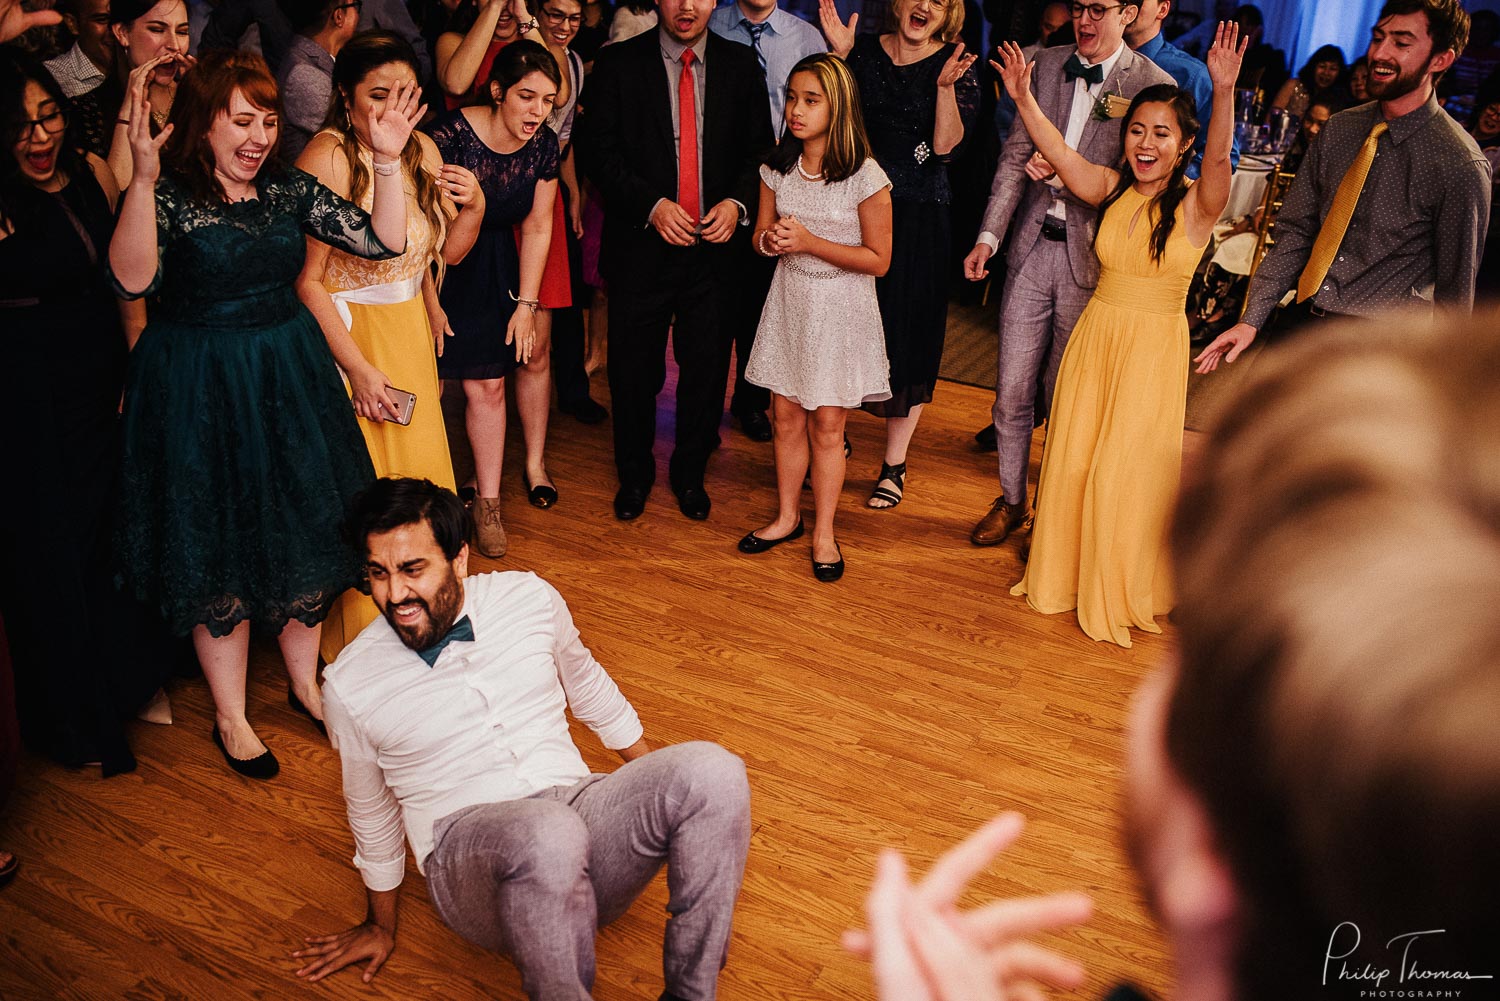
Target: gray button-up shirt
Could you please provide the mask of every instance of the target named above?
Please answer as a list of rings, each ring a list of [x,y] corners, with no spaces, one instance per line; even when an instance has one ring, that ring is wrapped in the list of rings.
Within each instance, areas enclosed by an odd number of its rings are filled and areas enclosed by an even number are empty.
[[[303,35],[293,35],[277,74],[284,112],[282,143],[282,156],[287,163],[293,162],[321,128],[328,114],[333,92],[332,76],[335,63],[335,58],[315,42]]]
[[[1388,123],[1389,131],[1378,140],[1377,154],[1343,240],[1323,284],[1312,298],[1315,306],[1333,313],[1363,316],[1424,302],[1471,309],[1476,273],[1489,215],[1491,176],[1489,165],[1473,139],[1431,98],[1420,108]],[[1259,330],[1285,294],[1295,288],[1339,185],[1381,114],[1378,101],[1335,114],[1309,150],[1276,220],[1276,243],[1257,272],[1248,293],[1244,321]]]
[[[674,140],[679,151],[678,161],[680,170],[680,126],[679,89],[682,70],[681,55],[689,47],[674,38],[665,31],[657,28],[661,52],[667,72],[669,98]],[[694,85],[698,175],[699,181],[699,199],[701,210],[706,213],[711,206],[703,204],[702,182],[703,176],[703,116],[706,73],[704,59],[707,46],[707,31],[691,46],[695,57],[691,65],[691,69]]]

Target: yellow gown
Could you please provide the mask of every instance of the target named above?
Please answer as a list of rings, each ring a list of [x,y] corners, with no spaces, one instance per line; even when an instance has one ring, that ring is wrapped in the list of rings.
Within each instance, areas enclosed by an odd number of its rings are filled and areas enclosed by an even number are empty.
[[[388,261],[370,261],[335,250],[331,251],[323,282],[365,359],[386,375],[392,387],[415,393],[416,402],[409,426],[358,420],[377,476],[423,477],[443,487],[455,490],[455,480],[441,409],[434,343],[420,285],[434,254],[434,235],[416,200],[411,180],[407,177],[407,240],[405,254]],[[348,643],[379,614],[371,599],[354,589],[344,593],[324,622],[319,650],[324,661],[330,664]],[[373,188],[362,196],[362,205],[368,212],[373,201]],[[361,150],[365,168],[371,169],[371,155]]]
[[[1165,534],[1180,480],[1189,346],[1184,300],[1203,249],[1190,243],[1181,206],[1160,263],[1151,261],[1150,238],[1156,220],[1154,203],[1131,188],[1102,216],[1095,246],[1103,268],[1096,290],[1075,327],[1061,361],[1044,451],[1029,564],[1012,594],[1025,595],[1033,609],[1050,614],[1076,609],[1081,628],[1093,639],[1131,646],[1130,627],[1160,633],[1154,617],[1168,613],[1173,603]]]

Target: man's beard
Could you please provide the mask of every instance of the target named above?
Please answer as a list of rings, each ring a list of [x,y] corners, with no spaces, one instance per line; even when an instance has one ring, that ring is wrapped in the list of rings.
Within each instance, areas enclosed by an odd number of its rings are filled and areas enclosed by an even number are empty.
[[[1394,101],[1406,96],[1419,88],[1427,76],[1431,62],[1431,58],[1413,73],[1403,73],[1398,66],[1396,77],[1382,81],[1373,74],[1374,64],[1370,65],[1371,72],[1367,79],[1366,89],[1370,98],[1382,101]]]
[[[462,604],[462,588],[458,577],[450,569],[448,578],[433,597],[431,606],[422,598],[412,597],[398,604],[389,604],[381,609],[382,614],[407,648],[420,651],[431,646],[444,636],[456,620]],[[425,615],[412,625],[400,625],[395,617],[396,609],[417,606],[425,610]]]

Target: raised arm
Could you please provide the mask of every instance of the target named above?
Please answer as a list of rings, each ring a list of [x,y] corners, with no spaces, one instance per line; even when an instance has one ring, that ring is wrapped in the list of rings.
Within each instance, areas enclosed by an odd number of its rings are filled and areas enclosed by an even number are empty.
[[[299,298],[318,322],[332,354],[349,381],[354,407],[360,417],[379,423],[397,412],[395,401],[386,393],[391,387],[387,377],[365,358],[323,282],[331,250],[327,244],[309,236],[303,268],[296,283]],[[298,167],[312,174],[335,194],[345,198],[349,196],[350,174],[347,161],[336,140],[330,134],[319,134],[296,161]]]
[[[860,15],[854,12],[846,24],[839,16],[835,0],[819,0],[819,18],[821,27],[830,51],[842,58],[846,58],[853,47],[856,34],[856,29]]]
[[[153,283],[159,268],[156,184],[160,174],[160,151],[174,129],[169,123],[154,139],[150,134],[150,106],[145,93],[146,83],[143,77],[133,81],[128,101],[129,113],[128,139],[133,157],[133,175],[125,195],[109,250],[110,268],[118,289],[128,297],[137,297],[146,293]]]
[[[456,97],[465,97],[472,88],[485,53],[494,34],[499,17],[509,0],[478,0],[478,17],[466,33],[446,32],[438,38],[435,50],[436,75],[439,83],[447,94]]]
[[[977,54],[964,55],[965,45],[959,42],[941,70],[937,83],[937,108],[933,141],[933,152],[940,157],[946,157],[953,153],[963,140],[965,132],[964,116],[961,110],[956,88],[977,59]]]
[[[999,73],[1008,93],[1017,104],[1018,112],[1035,147],[1051,165],[1064,185],[1081,201],[1094,206],[1100,205],[1118,183],[1120,176],[1117,171],[1091,162],[1067,144],[1063,136],[1042,111],[1031,89],[1031,77],[1034,64],[1027,62],[1020,47],[1013,42],[1007,41],[1000,47],[1001,62],[991,61],[991,66]]]
[[[1248,46],[1248,37],[1241,42],[1237,22],[1221,22],[1206,61],[1213,84],[1213,102],[1199,180],[1190,190],[1185,201],[1187,212],[1187,235],[1194,246],[1204,245],[1228,200],[1232,178],[1231,157],[1234,122],[1234,90],[1243,56]]]
[[[400,166],[400,157],[415,125],[426,113],[426,106],[420,104],[420,86],[414,82],[396,84],[381,107],[378,115],[371,109],[368,126],[374,166],[373,197],[371,220],[375,234],[386,247],[403,251],[406,238],[406,200]]]

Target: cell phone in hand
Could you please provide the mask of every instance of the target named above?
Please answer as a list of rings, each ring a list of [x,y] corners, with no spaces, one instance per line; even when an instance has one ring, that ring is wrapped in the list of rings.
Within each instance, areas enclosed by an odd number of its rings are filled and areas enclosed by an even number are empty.
[[[387,389],[387,396],[393,400],[398,407],[394,413],[384,412],[385,419],[403,426],[410,425],[416,400],[415,394],[408,391],[397,389],[393,387]],[[381,404],[383,410],[385,405]]]

